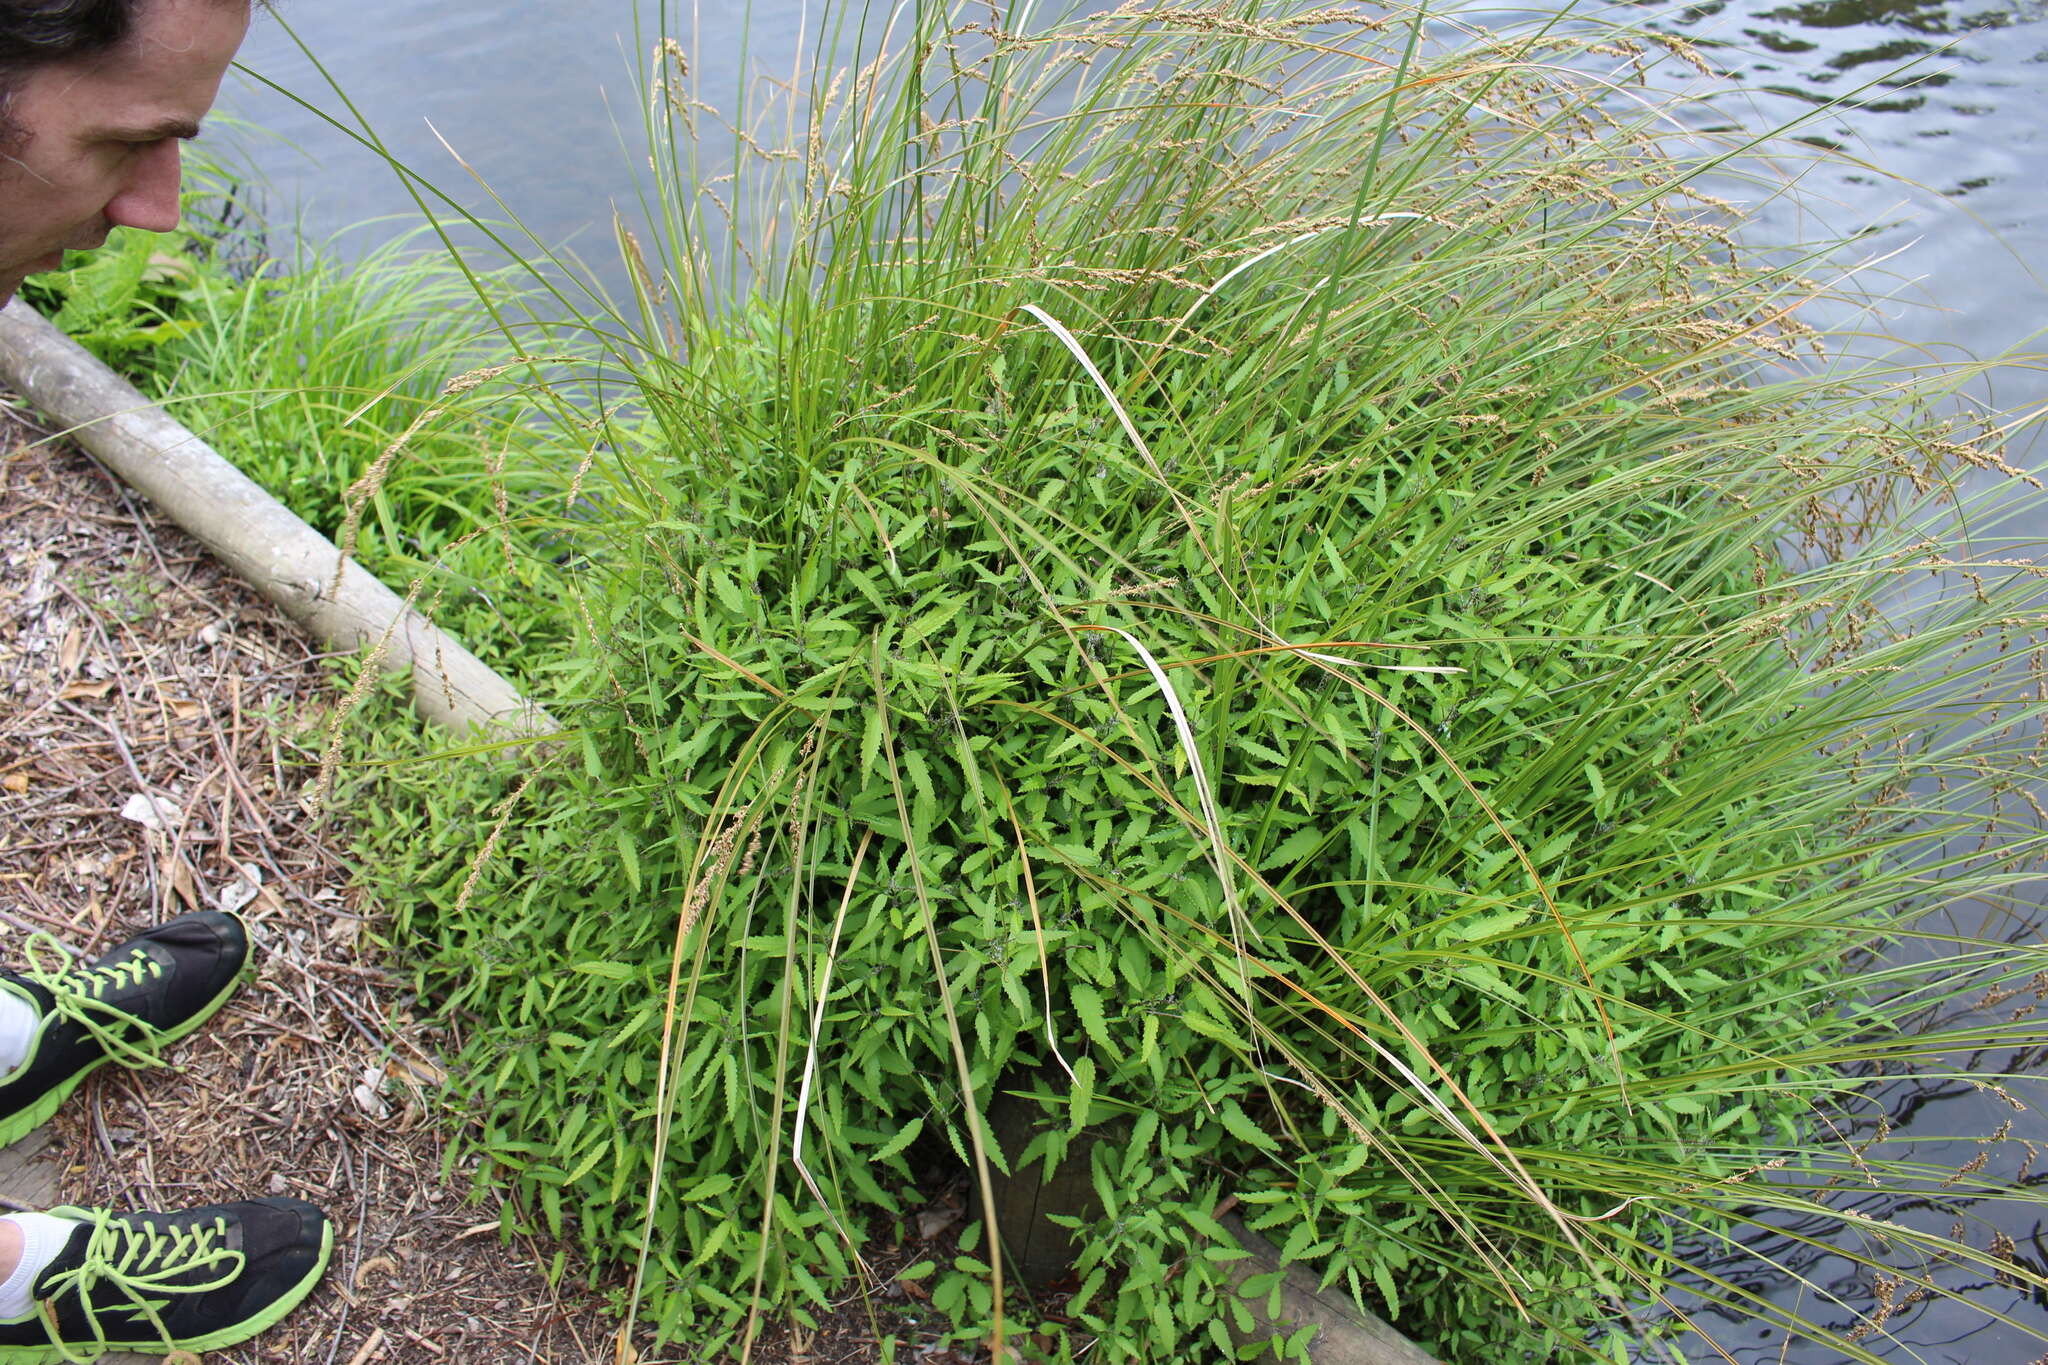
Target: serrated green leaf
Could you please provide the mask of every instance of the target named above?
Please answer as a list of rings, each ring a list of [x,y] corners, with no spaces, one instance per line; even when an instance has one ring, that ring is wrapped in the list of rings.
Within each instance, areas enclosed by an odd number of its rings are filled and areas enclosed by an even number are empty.
[[[1236,1099],[1230,1098],[1223,1101],[1218,1107],[1218,1116],[1225,1127],[1232,1135],[1265,1151],[1278,1152],[1279,1145],[1272,1136],[1258,1127],[1243,1110]]]
[[[1096,1080],[1097,1069],[1092,1057],[1081,1056],[1072,1063],[1073,1081],[1069,1095],[1069,1111],[1068,1132],[1077,1133],[1089,1123]]]
[[[1088,1035],[1095,1043],[1113,1054],[1116,1050],[1105,1015],[1101,993],[1092,984],[1077,980],[1069,984],[1069,995],[1075,1014],[1081,1021]]]
[[[696,1203],[717,1198],[732,1189],[736,1182],[731,1173],[719,1172],[706,1177],[684,1190],[679,1197],[686,1203]]]
[[[1447,926],[1445,930],[1445,937],[1459,941],[1474,942],[1495,938],[1525,924],[1530,916],[1529,910],[1503,910],[1494,914],[1465,917]]]
[[[903,1125],[887,1142],[870,1154],[869,1161],[878,1164],[888,1161],[907,1148],[923,1130],[925,1120],[919,1115]]]
[[[614,842],[619,854],[621,864],[625,870],[632,889],[637,892],[641,889],[641,876],[637,850],[623,826],[615,825],[613,829]]]

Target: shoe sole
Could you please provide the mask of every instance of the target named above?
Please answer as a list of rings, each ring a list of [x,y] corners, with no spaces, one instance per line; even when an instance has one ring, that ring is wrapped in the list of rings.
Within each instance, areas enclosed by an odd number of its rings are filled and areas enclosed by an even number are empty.
[[[46,1123],[63,1103],[92,1072],[114,1060],[112,1056],[104,1053],[83,1066],[69,1077],[59,1082],[32,1104],[0,1121],[0,1147],[10,1146]],[[253,963],[247,961],[216,997],[185,1021],[163,1034],[164,1046],[179,1042],[213,1017],[252,974]]]
[[[76,1360],[94,1358],[83,1352],[117,1352],[164,1356],[178,1351],[201,1354],[234,1346],[269,1329],[299,1305],[315,1287],[328,1268],[333,1252],[334,1226],[331,1220],[324,1220],[319,1257],[310,1271],[273,1303],[254,1315],[209,1334],[166,1343],[160,1339],[144,1341],[115,1341],[64,1346],[0,1346],[0,1361],[8,1365],[63,1365]]]

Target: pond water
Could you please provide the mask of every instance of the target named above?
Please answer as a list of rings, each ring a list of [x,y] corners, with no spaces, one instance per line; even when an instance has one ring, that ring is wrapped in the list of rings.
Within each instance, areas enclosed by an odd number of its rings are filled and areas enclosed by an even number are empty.
[[[1803,135],[1844,148],[1874,169],[1824,165],[1806,176],[1804,194],[1834,228],[1861,233],[1899,295],[1880,320],[1883,329],[1946,361],[2003,353],[2048,328],[2048,0],[1706,0],[1687,7],[1662,1],[1612,10],[1694,40],[1747,90],[1758,122],[1811,117]],[[501,216],[477,182],[485,182],[541,242],[575,251],[608,274],[613,206],[632,207],[636,137],[634,0],[503,0],[463,7],[362,0],[356,5],[287,7],[290,24],[395,155],[481,214]],[[411,213],[414,202],[379,158],[345,138],[314,112],[238,73],[225,91],[221,109],[262,127],[226,137],[273,185],[273,208],[301,212],[307,231],[321,237],[375,217]],[[789,0],[697,5],[691,92],[717,109],[738,107],[742,82],[789,74],[815,39],[815,18]],[[260,19],[242,58],[249,69],[352,123],[317,69],[273,18]],[[2048,373],[2016,368],[1999,373],[1987,397],[2006,409],[2048,404]],[[1820,110],[1816,106],[1848,95],[1857,107]]]
[[[1804,135],[1864,161],[1818,163],[1803,175],[1804,197],[1833,231],[1856,233],[1887,303],[1864,326],[1908,342],[1922,358],[1947,363],[2048,344],[2048,0],[1708,0],[1690,7],[1657,2],[1614,11],[1693,41],[1743,89],[1744,119],[1760,127],[1806,116]],[[485,216],[503,216],[471,176],[484,180],[540,241],[577,252],[610,277],[613,205],[631,208],[635,132],[633,0],[501,0],[463,7],[360,0],[351,5],[288,6],[289,22],[394,153]],[[379,158],[350,142],[314,112],[243,76],[232,78],[222,108],[263,128],[218,135],[270,180],[273,209],[297,207],[308,233],[320,237],[373,217],[412,213],[413,202]],[[781,0],[751,6],[703,4],[695,12],[693,92],[719,109],[738,106],[744,80],[788,74],[816,36],[804,10]],[[1886,1359],[2017,1365],[2041,1355],[2040,1343],[1968,1312],[1940,1308],[1903,1314],[1865,1345]],[[1955,1165],[2007,1114],[1984,1094],[1960,1087],[1899,1097],[1905,1133],[1923,1144],[1927,1161]],[[243,55],[248,68],[350,121],[321,75],[273,19],[264,18]],[[1695,1358],[1827,1365],[1753,1323],[1722,1323],[1713,1330],[1729,1357],[1701,1347]],[[2006,364],[1976,386],[1984,400],[2004,410],[2048,409],[2048,367]],[[1853,1301],[1869,1302],[1849,1263],[1811,1248],[1792,1257],[1807,1278]],[[2048,1333],[2048,1310],[2014,1289],[1983,1283],[1980,1301]],[[2048,1232],[2005,1217],[2003,1230],[2031,1263],[2048,1262]],[[1757,229],[1779,239],[1796,235],[1791,208],[1764,211]],[[2048,469],[2048,440],[2036,433],[2017,442],[2017,461]],[[2034,1113],[2026,1137],[2048,1143],[2048,1121]],[[1803,1296],[1789,1281],[1777,1297],[1790,1308]],[[1801,1229],[1789,1228],[1781,1251],[1794,1251]],[[389,227],[356,233],[364,245]]]

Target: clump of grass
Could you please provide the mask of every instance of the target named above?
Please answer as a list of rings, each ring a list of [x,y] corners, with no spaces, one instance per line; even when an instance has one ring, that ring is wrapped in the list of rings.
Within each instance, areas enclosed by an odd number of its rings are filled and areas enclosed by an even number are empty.
[[[984,1117],[998,1092],[1022,1094],[1050,1120],[1019,1162],[1049,1165],[1105,1119],[1120,1135],[1088,1151],[1102,1212],[1076,1231],[1078,1292],[1052,1317],[1009,1289],[983,1226],[951,1265],[914,1271],[958,1335],[1071,1358],[1162,1360],[1235,1350],[1222,1205],[1451,1360],[1608,1355],[1684,1330],[1702,1301],[1825,1338],[1830,1288],[1797,1313],[1715,1267],[1719,1247],[1794,1213],[1871,1235],[1847,1254],[1893,1284],[1940,1296],[1960,1270],[2041,1282],[1967,1222],[1948,1235],[1873,1228],[1836,1199],[1860,1182],[1959,1208],[2036,1197],[1981,1170],[1929,1172],[1869,1130],[1875,1068],[2005,1089],[2005,1058],[2043,1041],[2039,1021],[2000,1004],[2048,965],[2007,911],[2042,842],[2030,796],[2042,678],[2038,571],[2011,545],[1928,530],[1980,521],[1958,480],[1998,461],[1996,436],[1928,415],[1958,379],[1839,365],[1798,311],[1829,292],[1827,256],[1753,255],[1692,183],[1744,149],[1682,141],[1629,97],[1662,48],[1645,34],[1471,33],[1444,49],[1419,11],[1134,7],[1048,26],[920,5],[836,33],[857,55],[785,112],[732,127],[730,161],[673,43],[653,45],[649,240],[623,233],[636,296],[625,309],[547,328],[546,352],[590,356],[578,385],[547,374],[544,409],[603,439],[538,496],[566,539],[560,621],[578,637],[548,704],[573,726],[553,765],[449,819],[448,773],[426,775],[440,818],[381,853],[425,980],[472,1023],[460,1087],[486,1177],[511,1180],[545,1227],[633,1270],[624,1306],[705,1355],[748,1351],[764,1314],[815,1314],[912,1207],[912,1151],[1000,1167]],[[1830,1339],[1846,1358],[1873,1359],[1891,1310]],[[1937,914],[1981,905],[1967,931]]]
[[[229,169],[200,162],[188,178],[184,231],[170,235],[120,231],[107,249],[33,282],[30,299],[220,450],[234,464],[390,582],[431,581],[421,600],[508,671],[556,653],[562,636],[531,603],[553,592],[548,522],[531,504],[556,481],[536,474],[559,445],[538,423],[507,417],[498,380],[513,357],[464,271],[416,227],[352,257],[344,244],[293,239],[288,254],[276,255],[246,185]],[[521,297],[510,276],[489,281],[503,305]]]

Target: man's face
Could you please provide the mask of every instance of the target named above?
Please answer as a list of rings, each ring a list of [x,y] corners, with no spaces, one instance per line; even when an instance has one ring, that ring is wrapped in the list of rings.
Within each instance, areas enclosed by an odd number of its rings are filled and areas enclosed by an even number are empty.
[[[19,78],[7,118],[26,135],[0,153],[0,304],[10,298],[26,275],[58,267],[63,250],[96,247],[116,225],[163,231],[176,227],[179,214],[180,140],[194,136],[249,25],[247,0],[146,0],[128,36],[119,47],[96,56],[35,67]]]

